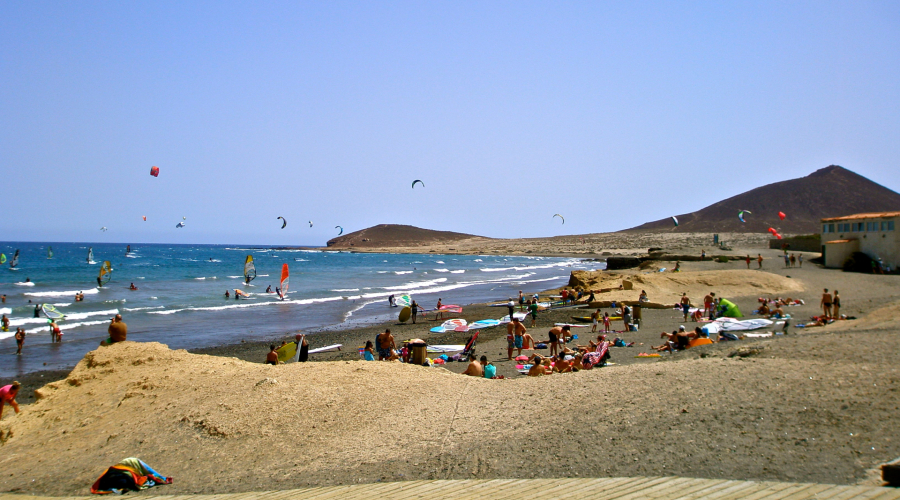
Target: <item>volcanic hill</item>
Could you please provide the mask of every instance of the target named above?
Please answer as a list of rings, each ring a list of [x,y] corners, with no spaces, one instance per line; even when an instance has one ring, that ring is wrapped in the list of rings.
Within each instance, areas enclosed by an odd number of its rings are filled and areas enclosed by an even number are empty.
[[[464,241],[472,242],[477,241],[489,241],[490,238],[455,232],[424,229],[409,225],[382,224],[337,237],[327,241],[328,248],[353,248],[358,249],[373,248],[406,247],[426,246]]]
[[[818,233],[821,218],[868,212],[895,211],[900,210],[900,194],[840,166],[832,165],[816,171],[805,177],[765,185],[716,203],[692,213],[675,215],[680,223],[676,228],[669,217],[625,230],[632,232],[743,232],[747,233],[766,232],[769,227],[777,228],[781,233]],[[745,215],[746,223],[741,223],[737,214],[742,210],[753,212]],[[783,220],[779,220],[778,212],[783,212],[788,216]]]

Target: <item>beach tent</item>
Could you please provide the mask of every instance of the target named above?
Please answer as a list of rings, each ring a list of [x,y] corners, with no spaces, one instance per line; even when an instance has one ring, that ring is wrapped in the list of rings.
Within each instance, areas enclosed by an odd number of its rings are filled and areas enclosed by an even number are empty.
[[[720,316],[732,318],[739,318],[743,316],[737,305],[731,302],[726,299],[721,299],[719,308],[720,312]]]

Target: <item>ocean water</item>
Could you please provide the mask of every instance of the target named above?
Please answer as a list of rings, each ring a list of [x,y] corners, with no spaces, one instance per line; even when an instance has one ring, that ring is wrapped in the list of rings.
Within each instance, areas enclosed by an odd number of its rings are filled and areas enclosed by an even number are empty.
[[[129,340],[162,342],[173,348],[192,348],[263,339],[300,330],[350,327],[359,322],[388,320],[399,312],[387,306],[387,296],[408,293],[424,307],[433,307],[439,297],[446,304],[467,304],[506,299],[521,290],[530,293],[566,284],[571,270],[601,268],[601,263],[562,258],[510,256],[470,256],[427,254],[359,254],[214,245],[132,245],[132,253],[126,254],[126,244],[44,243],[0,243],[0,251],[10,259],[17,248],[21,251],[17,269],[9,269],[10,261],[0,266],[0,293],[8,297],[0,309],[11,320],[10,331],[0,333],[0,378],[26,372],[72,366],[107,337],[106,328],[112,316],[121,313],[129,329]],[[62,344],[51,344],[47,317],[34,318],[34,304],[51,303],[67,317],[59,323],[64,335]],[[283,262],[289,265],[291,278],[286,300],[282,301],[273,293],[265,293],[267,286],[278,287]],[[243,265],[247,254],[253,256],[258,276],[249,286],[243,285]],[[108,259],[113,267],[112,280],[101,288],[96,285],[101,263]],[[23,326],[28,334],[22,356],[15,356],[15,327]],[[250,292],[249,299],[223,298],[226,290],[233,294],[234,287]],[[73,301],[77,291],[85,293],[85,302]],[[94,263],[87,263],[88,248],[93,248]],[[47,259],[47,246],[52,246],[54,257]],[[139,290],[128,289],[132,282]]]

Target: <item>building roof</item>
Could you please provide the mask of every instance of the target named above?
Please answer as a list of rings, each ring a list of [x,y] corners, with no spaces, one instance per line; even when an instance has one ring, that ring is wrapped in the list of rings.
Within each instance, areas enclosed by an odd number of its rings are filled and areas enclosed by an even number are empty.
[[[825,244],[842,244],[849,243],[855,241],[859,241],[856,239],[840,239],[838,240],[826,241]]]
[[[822,222],[829,222],[876,218],[887,218],[900,216],[900,211],[895,211],[891,212],[886,212],[864,213],[838,217],[826,218],[821,219]]]

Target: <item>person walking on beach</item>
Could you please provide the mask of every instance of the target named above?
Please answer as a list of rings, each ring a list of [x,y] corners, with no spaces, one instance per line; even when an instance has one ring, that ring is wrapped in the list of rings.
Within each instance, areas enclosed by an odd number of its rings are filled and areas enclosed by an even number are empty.
[[[802,253],[800,254],[798,254],[798,267],[801,268],[802,268],[803,258]]]
[[[795,267],[796,263],[796,255],[792,253],[790,256],[790,266],[791,268]]]
[[[14,381],[12,384],[0,387],[0,419],[2,419],[3,408],[7,404],[13,407],[15,413],[19,413],[19,407],[15,399],[20,389],[21,385],[18,381]]]
[[[122,320],[122,316],[118,313],[112,320],[108,328],[109,337],[100,343],[101,346],[108,346],[114,343],[126,341],[127,336],[127,325]]]
[[[598,308],[597,310],[590,315],[590,317],[592,321],[592,333],[596,333],[597,328],[598,326],[600,313],[600,309]]]
[[[16,331],[15,338],[17,345],[17,350],[16,355],[21,355],[21,352],[26,334],[23,328],[19,327]]]
[[[758,254],[757,260],[758,264],[758,269],[761,269],[763,260],[761,254]]]
[[[518,299],[519,305],[521,310],[525,310],[525,300],[524,295],[522,290],[519,290],[518,295]]]
[[[436,314],[435,320],[442,319],[444,319],[444,313],[442,309],[442,300],[443,299],[439,298],[436,304],[436,306],[435,310],[437,311]]]
[[[749,254],[748,253],[745,260],[746,260],[747,269],[750,269],[751,262],[752,260]]]
[[[507,306],[508,308],[510,321],[511,321],[514,315],[515,309],[515,304],[511,296],[508,301]]]
[[[790,267],[790,263],[788,254],[785,250],[784,256],[785,268],[789,268]]]
[[[684,292],[681,298],[680,302],[683,314],[684,322],[688,321],[689,314],[690,310],[691,302],[689,298],[686,294],[686,292]]]
[[[826,287],[823,292],[821,300],[820,305],[823,309],[824,321],[831,317],[832,310],[833,298]]]
[[[840,309],[841,305],[840,302],[840,298],[838,290],[835,290],[833,296],[833,303],[832,301],[833,309],[833,319],[840,319]]]
[[[715,294],[714,292],[710,292],[707,296],[705,296],[703,300],[704,302],[704,313],[708,315],[711,311],[713,305]]]
[[[412,323],[414,324],[416,323],[418,308],[419,307],[416,301],[412,300],[411,306],[411,311]]]
[[[377,346],[377,350],[379,357],[379,361],[390,359],[396,346],[395,345],[395,341],[390,329],[386,329],[383,333],[379,334],[376,339]]]

